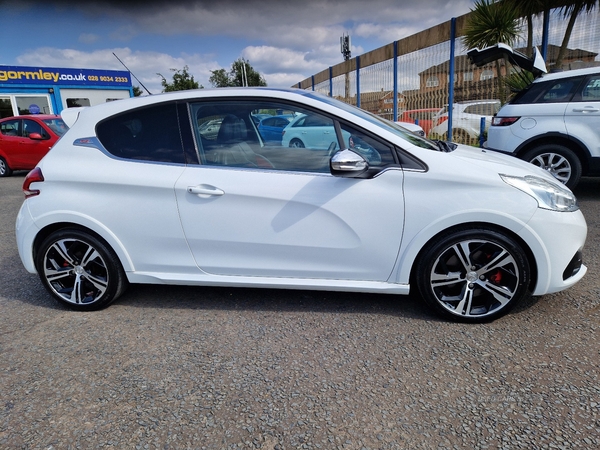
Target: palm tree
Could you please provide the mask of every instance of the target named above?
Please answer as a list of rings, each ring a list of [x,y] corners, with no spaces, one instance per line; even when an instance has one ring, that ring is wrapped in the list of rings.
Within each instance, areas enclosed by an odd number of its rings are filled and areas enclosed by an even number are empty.
[[[507,2],[490,0],[477,0],[465,26],[463,40],[464,45],[468,48],[483,48],[500,43],[511,45],[515,42],[520,32],[519,17],[518,11]],[[505,91],[503,86],[500,59],[495,62],[498,80],[499,98],[503,104],[506,99]],[[505,68],[509,62],[505,60]]]
[[[575,1],[558,1],[558,7],[561,8],[565,18],[569,17],[569,21],[567,25],[561,46],[554,66],[559,69],[561,68],[563,59],[565,55],[573,28],[578,15],[582,12],[591,12],[598,4],[598,0],[577,0]]]

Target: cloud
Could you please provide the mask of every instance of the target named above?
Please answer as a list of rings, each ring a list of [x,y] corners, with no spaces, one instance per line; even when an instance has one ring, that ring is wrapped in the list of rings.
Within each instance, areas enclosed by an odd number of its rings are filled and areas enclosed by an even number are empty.
[[[154,93],[162,92],[161,79],[156,73],[160,73],[170,82],[173,73],[171,69],[182,69],[186,64],[194,76],[195,80],[207,87],[210,71],[219,67],[215,61],[208,60],[201,55],[182,55],[178,57],[163,53],[155,52],[145,52],[133,51],[126,47],[99,50],[91,52],[69,49],[61,49],[49,47],[44,47],[22,54],[17,61],[18,65],[31,66],[96,69],[109,70],[126,70],[113,54],[117,55],[144,86]],[[132,77],[132,84],[137,85],[141,84]]]
[[[79,35],[78,41],[85,44],[91,44],[96,42],[101,38],[97,35],[92,33],[83,33]]]
[[[18,62],[35,65],[46,64],[51,67],[74,67],[123,69],[112,54],[113,50],[123,59],[134,74],[153,91],[162,91],[157,71],[170,80],[170,68],[182,69],[186,64],[197,80],[207,88],[210,71],[223,67],[227,69],[237,57],[243,56],[262,74],[271,86],[289,86],[342,61],[339,44],[339,37],[348,31],[353,39],[352,57],[365,53],[365,46],[358,41],[368,42],[368,51],[464,13],[472,6],[472,0],[422,0],[418,2],[401,0],[354,0],[338,1],[305,0],[301,2],[274,0],[194,0],[159,0],[102,1],[58,0],[20,0],[18,10],[45,10],[59,16],[75,12],[87,21],[100,25],[79,35],[79,42],[90,46],[108,42],[107,48],[85,51],[86,47],[72,48],[38,48],[21,55]],[[139,50],[141,43],[157,35],[164,36],[163,41],[171,40],[175,43],[172,52],[163,44],[157,52]],[[183,55],[177,43],[187,38],[190,43],[197,39],[201,52]]]

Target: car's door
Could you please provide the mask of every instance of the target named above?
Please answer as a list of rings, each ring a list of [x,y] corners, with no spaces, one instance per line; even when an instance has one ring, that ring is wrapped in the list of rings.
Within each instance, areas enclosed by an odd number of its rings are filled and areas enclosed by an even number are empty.
[[[13,168],[19,168],[24,166],[24,159],[21,147],[21,144],[23,140],[22,135],[22,119],[13,119],[2,122],[0,129],[2,135],[1,142],[3,152],[7,157],[9,166]]]
[[[583,141],[594,157],[600,157],[600,74],[594,74],[585,79],[571,101],[567,106],[565,113],[565,124],[568,134],[576,136]]]
[[[371,141],[378,148],[380,156],[371,158],[372,166],[391,167],[372,179],[337,178],[328,173],[328,151],[283,147],[254,148],[245,156],[259,154],[272,163],[271,167],[257,167],[253,160],[243,165],[239,158],[228,158],[236,164],[223,163],[224,158],[210,156],[211,152],[229,151],[233,148],[201,149],[204,165],[187,167],[176,184],[176,194],[184,232],[198,266],[206,273],[235,276],[287,277],[320,279],[374,280],[383,281],[388,279],[396,259],[402,236],[403,216],[402,171],[394,163],[392,148]],[[363,143],[370,140],[355,130],[346,130],[344,134],[354,134],[364,147],[359,150],[368,155]],[[196,105],[191,109],[197,123],[203,107]],[[256,145],[255,140],[245,132],[247,146]],[[281,105],[266,105],[263,109],[277,109]],[[216,109],[207,105],[207,112]],[[320,166],[316,164],[318,158],[323,162]]]
[[[20,157],[21,155],[23,165],[29,167],[34,167],[50,149],[52,145],[50,141],[50,133],[44,129],[40,123],[30,119],[25,119],[22,121],[23,125],[23,134],[20,144]],[[43,139],[33,139],[29,136],[33,133],[37,133]]]

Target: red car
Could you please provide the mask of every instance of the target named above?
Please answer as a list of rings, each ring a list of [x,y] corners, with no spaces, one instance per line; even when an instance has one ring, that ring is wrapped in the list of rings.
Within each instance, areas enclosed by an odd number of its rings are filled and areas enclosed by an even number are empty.
[[[59,115],[23,115],[14,117],[5,118],[0,120],[0,177],[10,176],[14,170],[32,170],[59,138],[66,132],[68,128]]]
[[[429,134],[429,130],[433,127],[433,121],[434,117],[440,110],[440,108],[427,108],[425,109],[420,109],[410,110],[404,111],[401,115],[398,120],[400,121],[416,123],[423,128],[426,136]]]

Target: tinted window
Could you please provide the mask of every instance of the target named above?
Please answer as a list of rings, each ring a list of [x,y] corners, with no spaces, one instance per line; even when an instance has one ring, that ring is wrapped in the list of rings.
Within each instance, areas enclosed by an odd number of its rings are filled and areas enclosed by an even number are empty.
[[[176,103],[161,104],[128,112],[108,119],[97,125],[97,136],[105,148],[113,155],[124,158],[162,162],[183,163],[184,157],[178,124]]]
[[[68,98],[67,97],[66,102],[68,108],[75,107],[91,106],[90,100],[86,98]]]
[[[569,102],[582,80],[582,77],[577,77],[568,79],[550,80],[545,82],[533,83],[527,88],[517,94],[511,103],[516,104],[549,103]]]
[[[587,102],[591,101],[596,102],[600,101],[600,75],[595,75],[584,82],[580,97],[573,100]]]
[[[32,133],[39,133],[42,137],[46,139],[50,137],[49,135],[43,128],[39,123],[32,120],[23,120],[23,136],[28,137]]]

